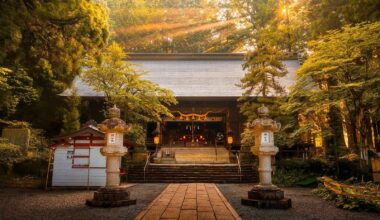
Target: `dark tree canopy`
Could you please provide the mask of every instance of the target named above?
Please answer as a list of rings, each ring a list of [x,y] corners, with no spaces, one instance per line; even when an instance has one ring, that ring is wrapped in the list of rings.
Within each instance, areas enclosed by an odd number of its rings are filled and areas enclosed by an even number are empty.
[[[33,93],[39,97],[39,101],[30,106],[22,105],[18,110],[19,119],[36,122],[37,126],[45,127],[49,126],[50,121],[59,121],[57,112],[49,109],[57,104],[57,95],[70,85],[75,76],[79,74],[83,57],[101,48],[107,43],[108,35],[108,15],[103,5],[85,0],[52,1],[34,0],[11,0],[7,1],[0,1],[0,65],[13,71],[7,75],[10,86],[14,85],[17,88],[31,88]],[[46,119],[41,118],[41,115],[52,115]],[[1,115],[5,115],[5,109],[1,109]],[[33,115],[25,113],[33,110]],[[12,93],[18,93],[13,90],[6,90]]]

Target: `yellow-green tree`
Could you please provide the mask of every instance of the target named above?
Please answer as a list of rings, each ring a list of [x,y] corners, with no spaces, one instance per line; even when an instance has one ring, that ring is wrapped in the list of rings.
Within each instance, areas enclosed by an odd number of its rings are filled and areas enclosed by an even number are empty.
[[[135,69],[139,68],[127,60],[127,56],[121,46],[114,42],[98,56],[89,59],[87,63],[87,67],[82,76],[84,81],[89,85],[93,87],[95,91],[104,93],[107,106],[116,104],[124,110],[124,117],[126,121],[134,124],[134,132],[139,132],[138,140],[139,144],[144,142],[144,137],[142,127],[143,122],[152,121],[161,121],[162,117],[172,116],[167,106],[177,103],[172,91],[167,89],[161,88],[156,84],[150,81],[141,78],[143,73]]]
[[[311,42],[310,47],[312,52],[305,62],[297,72],[297,80],[290,94],[289,102],[286,107],[294,112],[305,115],[321,116],[325,118],[329,129],[333,121],[341,118],[347,130],[350,145],[354,151],[361,152],[364,148],[375,145],[372,142],[372,126],[371,122],[375,122],[379,121],[380,85],[380,60],[379,56],[380,40],[380,22],[376,22],[371,24],[360,24],[353,26],[345,26],[342,30],[332,31],[315,41]],[[334,108],[340,112],[335,117],[331,117],[328,113],[331,108]]]

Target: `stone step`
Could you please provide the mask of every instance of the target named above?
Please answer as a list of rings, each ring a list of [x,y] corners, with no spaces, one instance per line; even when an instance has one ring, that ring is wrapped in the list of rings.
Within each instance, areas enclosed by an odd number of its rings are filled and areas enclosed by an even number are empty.
[[[212,147],[174,147],[162,146],[160,150],[158,151],[157,156],[155,160],[156,162],[165,164],[165,162],[161,159],[163,155],[167,152],[173,153],[175,158],[176,163],[230,163],[230,153],[226,148],[222,147],[216,147],[218,148]]]
[[[152,164],[147,167],[145,174],[145,181],[144,178],[144,165],[138,165],[130,166],[127,172],[127,180],[130,182],[174,182],[179,183],[190,182],[227,183],[250,182],[257,182],[257,169],[251,165],[245,165],[241,167],[241,174],[239,174],[239,170],[237,164],[226,164],[220,165],[210,164],[196,165],[188,164],[182,165],[184,164],[160,165]]]

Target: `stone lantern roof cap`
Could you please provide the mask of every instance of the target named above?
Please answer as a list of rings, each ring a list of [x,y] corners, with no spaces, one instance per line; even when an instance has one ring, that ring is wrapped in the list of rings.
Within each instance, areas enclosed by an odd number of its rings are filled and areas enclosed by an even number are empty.
[[[118,106],[114,105],[113,107],[108,110],[108,117],[111,118],[120,118],[120,109],[116,107]]]
[[[124,132],[126,131],[131,127],[125,123],[126,122],[121,119],[120,118],[120,109],[116,107],[116,105],[112,106],[114,107],[108,109],[108,119],[105,120],[101,123],[98,126],[99,129],[104,132],[111,131],[115,131]]]
[[[251,128],[258,129],[269,129],[273,131],[277,131],[280,130],[281,126],[281,124],[280,123],[275,121],[269,117],[269,109],[263,104],[262,106],[258,108],[257,113],[258,111],[259,118],[257,118],[252,122],[247,125]]]
[[[269,111],[268,107],[266,107],[263,103],[262,106],[258,108],[258,109],[257,111],[259,116],[261,117],[265,117],[269,116]]]

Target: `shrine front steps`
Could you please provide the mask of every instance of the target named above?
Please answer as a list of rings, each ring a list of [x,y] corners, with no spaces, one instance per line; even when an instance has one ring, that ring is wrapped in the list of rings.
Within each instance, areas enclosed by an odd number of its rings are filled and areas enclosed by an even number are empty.
[[[188,148],[180,147],[167,147],[163,146],[158,152],[159,158],[154,158],[159,164],[161,159],[162,161],[161,155],[165,154],[165,152],[172,152],[175,157],[175,163],[182,164],[219,164],[223,163],[226,164],[230,163],[230,152],[224,147],[186,147]],[[162,163],[165,164],[165,162]]]
[[[127,174],[127,182],[139,182],[162,183],[189,183],[194,182],[217,183],[249,183],[258,181],[258,177],[257,168],[252,165],[241,165],[241,174],[237,164],[164,164],[151,164],[147,167],[144,180],[144,166],[140,165],[129,166]]]

